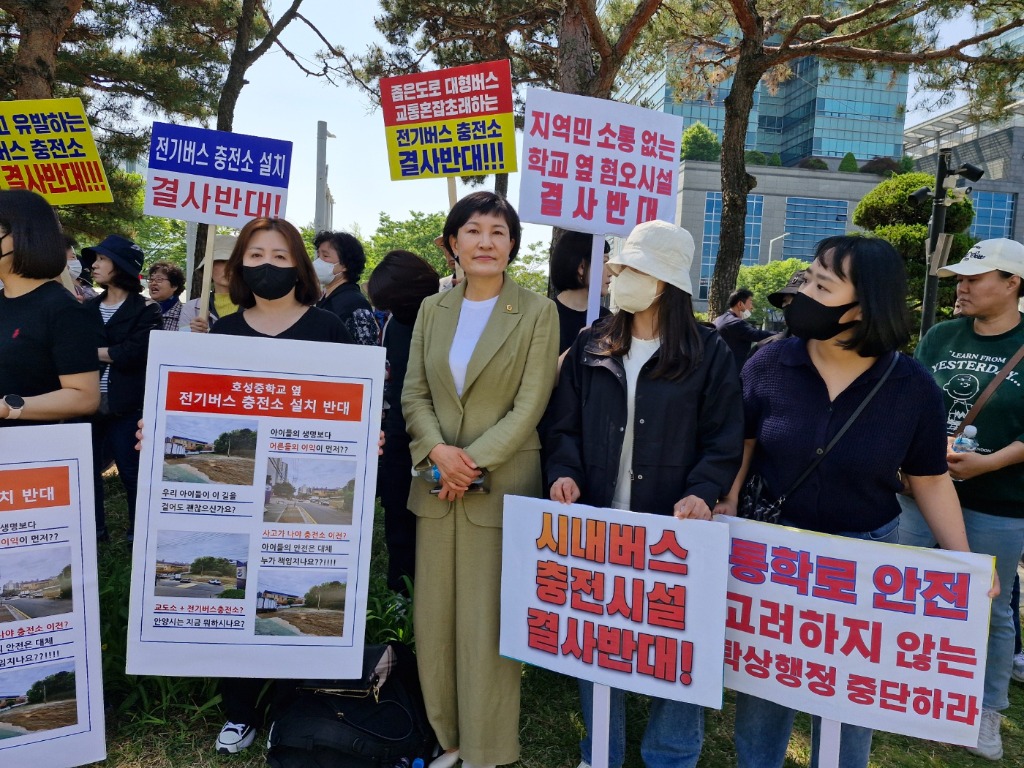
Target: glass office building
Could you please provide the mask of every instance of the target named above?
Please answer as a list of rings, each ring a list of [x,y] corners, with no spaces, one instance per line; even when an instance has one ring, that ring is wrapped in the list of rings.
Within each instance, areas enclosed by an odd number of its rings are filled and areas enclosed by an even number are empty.
[[[722,211],[722,192],[706,192],[699,284],[696,299],[703,301],[707,300],[719,245]],[[764,196],[759,194],[748,194],[747,199],[747,211],[745,231],[745,244],[742,262],[743,266],[753,266],[759,263]]]

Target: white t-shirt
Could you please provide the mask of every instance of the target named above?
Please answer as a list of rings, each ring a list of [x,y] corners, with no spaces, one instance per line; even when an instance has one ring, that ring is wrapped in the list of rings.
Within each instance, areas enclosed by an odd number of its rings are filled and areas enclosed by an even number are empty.
[[[633,337],[629,352],[622,359],[624,367],[627,387],[627,419],[618,470],[616,488],[611,507],[629,511],[631,498],[632,466],[634,421],[636,387],[640,371],[659,348],[661,343],[659,338],[644,340]]]
[[[449,363],[458,396],[462,396],[469,361],[497,302],[497,296],[483,301],[472,301],[464,298],[456,330],[449,355]]]

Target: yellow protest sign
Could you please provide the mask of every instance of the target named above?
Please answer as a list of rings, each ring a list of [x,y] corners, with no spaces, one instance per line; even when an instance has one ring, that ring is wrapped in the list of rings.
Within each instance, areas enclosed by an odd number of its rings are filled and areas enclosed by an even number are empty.
[[[11,101],[0,103],[0,189],[28,189],[41,195],[53,205],[112,202],[112,195],[80,98]]]

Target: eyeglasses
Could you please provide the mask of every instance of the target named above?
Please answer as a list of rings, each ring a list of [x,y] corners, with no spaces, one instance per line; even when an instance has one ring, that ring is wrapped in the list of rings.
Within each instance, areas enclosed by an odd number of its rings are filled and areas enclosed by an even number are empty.
[[[158,284],[167,283],[170,281],[164,277],[150,277],[148,282],[151,284]]]

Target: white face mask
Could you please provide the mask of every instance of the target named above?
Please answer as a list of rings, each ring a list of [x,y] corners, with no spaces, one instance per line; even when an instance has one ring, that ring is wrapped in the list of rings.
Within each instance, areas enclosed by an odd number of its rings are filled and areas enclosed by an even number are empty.
[[[82,264],[77,258],[68,262],[67,265],[71,278],[76,280],[79,278],[82,272]]]
[[[317,277],[320,283],[325,286],[330,284],[335,278],[334,269],[336,265],[317,258],[312,262]]]
[[[625,269],[612,280],[610,292],[612,302],[622,310],[635,314],[648,309],[661,294],[658,291],[658,280],[652,276],[630,270]]]
[[[743,310],[740,315],[741,318],[745,320],[749,318],[752,314],[751,310]]]

